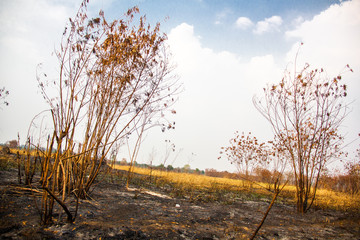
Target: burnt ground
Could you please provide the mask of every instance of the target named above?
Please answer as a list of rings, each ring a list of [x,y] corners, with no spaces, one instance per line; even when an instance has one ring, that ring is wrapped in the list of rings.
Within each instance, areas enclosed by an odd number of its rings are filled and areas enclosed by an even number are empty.
[[[247,201],[243,199],[238,199],[230,204],[222,202],[194,202],[184,198],[176,198],[161,194],[160,189],[146,190],[126,190],[124,182],[119,181],[115,183],[104,181],[97,184],[89,200],[81,200],[78,215],[74,224],[66,223],[66,216],[57,204],[53,225],[45,227],[40,227],[40,217],[34,202],[41,194],[26,190],[23,185],[17,184],[17,171],[14,169],[0,170],[0,239],[247,239],[256,228],[268,206],[270,201]],[[258,234],[256,239],[360,239],[360,213],[344,212],[332,210],[313,210],[303,216],[296,213],[294,206],[282,203],[276,203]]]

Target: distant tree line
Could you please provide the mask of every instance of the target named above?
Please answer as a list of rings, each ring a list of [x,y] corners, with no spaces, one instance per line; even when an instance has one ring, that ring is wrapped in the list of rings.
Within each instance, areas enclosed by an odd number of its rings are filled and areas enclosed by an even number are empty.
[[[186,164],[182,167],[174,167],[171,165],[169,165],[165,166],[164,164],[154,165],[143,163],[139,163],[135,161],[134,164],[135,167],[144,168],[150,168],[153,170],[168,171],[182,173],[189,173],[193,174],[206,175],[206,171],[198,169],[199,168],[191,169],[191,168],[189,164]],[[127,159],[123,159],[120,161],[120,165],[128,166],[131,164],[125,160]]]

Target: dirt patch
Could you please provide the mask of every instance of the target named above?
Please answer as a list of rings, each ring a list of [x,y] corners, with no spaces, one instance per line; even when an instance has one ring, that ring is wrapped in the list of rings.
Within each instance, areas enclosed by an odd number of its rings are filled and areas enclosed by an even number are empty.
[[[144,189],[140,190],[134,186],[132,190],[126,190],[124,182],[120,181],[113,183],[103,181],[98,183],[91,194],[92,200],[80,200],[80,208],[75,222],[71,224],[65,222],[66,216],[60,208],[56,208],[53,226],[43,227],[39,225],[40,219],[37,209],[34,203],[35,199],[39,199],[40,194],[26,190],[23,185],[17,184],[17,173],[15,169],[0,170],[0,239],[7,239],[247,239],[256,228],[269,204],[267,201],[247,201],[238,199],[229,204],[214,202],[192,202],[186,199],[170,197],[159,189]],[[334,211],[330,210],[313,210],[304,215],[295,214],[294,206],[276,203],[256,239],[360,239],[360,213]]]

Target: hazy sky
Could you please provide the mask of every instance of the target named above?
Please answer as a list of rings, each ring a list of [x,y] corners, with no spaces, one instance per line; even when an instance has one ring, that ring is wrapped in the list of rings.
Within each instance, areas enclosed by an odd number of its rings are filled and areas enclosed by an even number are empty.
[[[216,168],[220,170],[236,170],[226,160],[217,160],[221,146],[227,146],[235,131],[251,132],[261,140],[270,140],[272,136],[270,126],[256,110],[252,104],[253,94],[259,95],[266,84],[279,81],[285,68],[292,66],[300,42],[305,42],[299,53],[298,68],[306,61],[314,68],[324,67],[330,77],[340,73],[346,64],[350,65],[355,72],[343,75],[349,87],[348,102],[352,102],[351,110],[342,130],[346,134],[346,143],[354,140],[360,131],[360,1],[304,0],[300,1],[292,0],[275,1],[263,0],[244,1],[240,0],[218,1],[203,0],[171,1],[146,0],[132,1],[90,0],[89,15],[95,15],[101,7],[109,19],[120,18],[128,8],[137,5],[151,23],[161,21],[161,29],[168,34],[168,41],[177,67],[176,71],[184,85],[184,90],[175,106],[177,113],[175,117],[176,129],[165,135],[158,129],[149,132],[143,145],[142,151],[138,158],[138,162],[148,162],[150,152],[156,151],[154,164],[161,164],[166,144],[165,139],[170,139],[176,146],[176,152],[180,151],[173,165],[180,166],[189,163],[194,168]],[[31,119],[38,113],[48,108],[37,89],[36,74],[37,63],[48,63],[52,71],[57,72],[51,52],[59,46],[61,36],[67,19],[74,15],[80,4],[81,0],[0,0],[0,87],[5,86],[10,92],[8,107],[0,106],[0,143],[17,138],[18,132],[24,144]],[[350,146],[350,153],[359,146],[359,140]],[[172,163],[176,154],[172,154],[167,163]],[[128,158],[126,151],[122,151],[120,157]]]

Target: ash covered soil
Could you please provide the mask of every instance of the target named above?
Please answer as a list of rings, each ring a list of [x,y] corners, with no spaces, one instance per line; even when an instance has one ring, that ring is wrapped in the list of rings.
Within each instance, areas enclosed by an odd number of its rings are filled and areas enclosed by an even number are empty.
[[[74,223],[66,223],[66,216],[56,203],[53,226],[40,227],[40,217],[33,199],[38,199],[36,203],[40,206],[40,193],[32,192],[25,189],[24,185],[17,184],[17,171],[14,169],[0,170],[0,239],[246,239],[250,237],[262,218],[269,204],[267,201],[248,201],[239,199],[230,204],[215,202],[192,202],[185,198],[176,198],[168,196],[159,189],[146,190],[126,189],[123,182],[111,183],[104,181],[97,183],[91,194],[92,199],[80,201],[78,215]],[[360,239],[360,213],[329,210],[312,210],[304,215],[296,214],[294,206],[276,202],[255,239]]]

